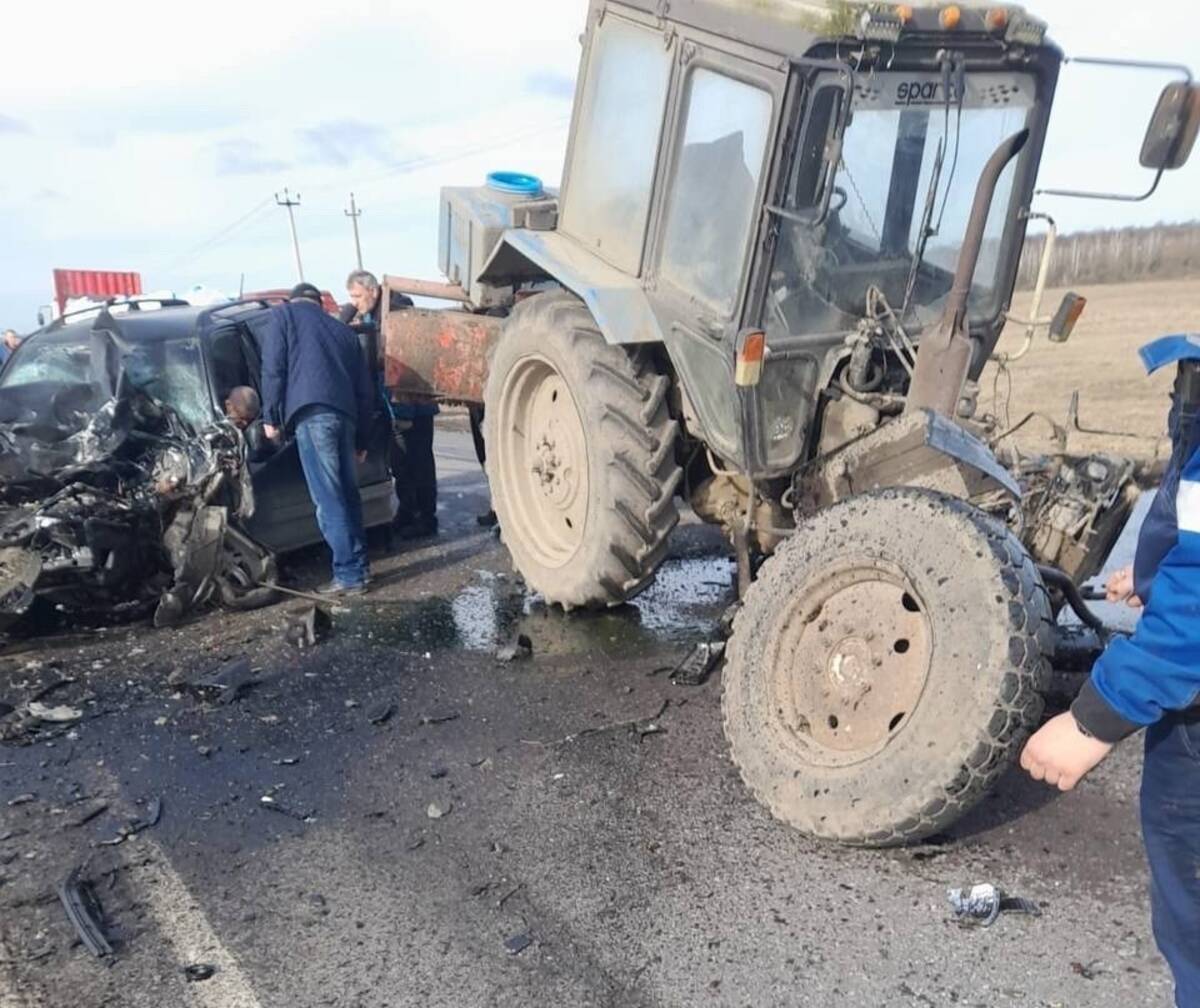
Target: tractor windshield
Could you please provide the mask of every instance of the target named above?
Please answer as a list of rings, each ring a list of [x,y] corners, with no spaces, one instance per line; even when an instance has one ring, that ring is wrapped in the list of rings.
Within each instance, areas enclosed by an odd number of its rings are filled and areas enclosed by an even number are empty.
[[[1036,84],[1029,75],[980,73],[947,82],[940,74],[885,72],[858,79],[834,177],[829,209],[822,220],[814,205],[843,93],[834,80],[817,78],[790,175],[784,205],[778,209],[780,228],[768,304],[768,328],[794,333],[844,331],[867,313],[867,290],[875,286],[912,329],[919,329],[937,317],[950,287],[981,169],[1000,142],[1026,125],[1034,105]],[[1013,183],[1019,159],[1009,164],[998,183],[969,300],[971,318],[982,319],[995,315],[1005,296],[998,274],[1006,226],[1012,211]]]

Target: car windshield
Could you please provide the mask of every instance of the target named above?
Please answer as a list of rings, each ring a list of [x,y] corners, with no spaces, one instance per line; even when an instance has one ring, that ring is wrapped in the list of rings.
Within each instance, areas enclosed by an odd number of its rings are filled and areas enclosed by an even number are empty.
[[[1023,74],[967,74],[961,102],[954,81],[948,108],[941,74],[879,73],[857,80],[827,215],[818,225],[812,203],[819,188],[817,161],[824,155],[842,92],[832,79],[816,82],[807,125],[789,183],[774,265],[768,323],[792,332],[844,331],[866,313],[867,288],[878,287],[896,311],[907,302],[905,322],[918,330],[938,317],[949,290],[982,168],[1001,142],[1026,125],[1035,102],[1034,78]],[[999,273],[1017,163],[1014,159],[1002,173],[990,211],[969,301],[969,315],[976,320],[994,317],[1003,300]]]
[[[192,338],[121,345],[121,366],[132,384],[154,398],[172,407],[182,420],[194,428],[200,428],[213,421],[214,412],[198,343]],[[39,339],[34,337],[21,347],[0,380],[0,387],[9,388],[37,383],[64,384],[85,384],[94,382],[91,345],[89,340],[69,341]]]

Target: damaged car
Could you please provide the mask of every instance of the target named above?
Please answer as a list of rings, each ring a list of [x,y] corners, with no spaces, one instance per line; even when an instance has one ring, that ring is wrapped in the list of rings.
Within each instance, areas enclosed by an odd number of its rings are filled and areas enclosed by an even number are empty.
[[[0,371],[0,632],[13,630],[35,612],[58,614],[59,622],[111,622],[153,615],[157,625],[172,625],[193,607],[212,601],[234,608],[253,608],[274,600],[277,555],[322,541],[294,441],[252,451],[247,433],[225,415],[223,405],[233,387],[260,388],[262,338],[269,322],[271,302],[257,299],[203,308],[176,301],[136,300],[114,303],[60,319],[28,337]],[[358,469],[367,527],[388,524],[395,512],[395,499],[387,462],[390,427],[380,402],[366,460]],[[377,364],[371,335],[362,334],[363,352],[374,374]]]

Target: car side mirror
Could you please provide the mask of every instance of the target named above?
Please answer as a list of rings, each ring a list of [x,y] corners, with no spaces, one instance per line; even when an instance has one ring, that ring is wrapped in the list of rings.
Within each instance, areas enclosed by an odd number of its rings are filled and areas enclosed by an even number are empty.
[[[1068,292],[1064,296],[1060,305],[1049,325],[1048,337],[1051,342],[1063,343],[1068,340],[1078,319],[1082,314],[1087,302],[1086,298],[1073,292]]]
[[[1139,158],[1141,166],[1159,171],[1179,168],[1187,161],[1194,146],[1200,126],[1200,85],[1180,82],[1173,82],[1164,87],[1148,125]]]

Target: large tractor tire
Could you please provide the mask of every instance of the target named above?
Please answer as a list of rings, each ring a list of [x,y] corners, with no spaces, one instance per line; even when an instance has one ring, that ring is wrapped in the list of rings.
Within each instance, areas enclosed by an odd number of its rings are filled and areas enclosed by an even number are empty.
[[[667,407],[668,378],[656,372],[647,351],[607,345],[586,307],[574,295],[555,291],[531,297],[514,308],[492,353],[484,396],[487,469],[494,509],[513,563],[530,587],[564,608],[600,608],[625,602],[649,583],[666,552],[668,535],[679,519],[673,496],[682,475],[675,457],[677,426]]]
[[[1054,640],[1049,599],[1029,554],[1006,529],[961,500],[921,489],[890,489],[847,499],[808,519],[762,568],[735,622],[724,675],[723,718],[732,756],[751,792],[779,818],[808,834],[853,845],[884,846],[918,840],[943,830],[979,800],[1016,755],[1041,714]]]

